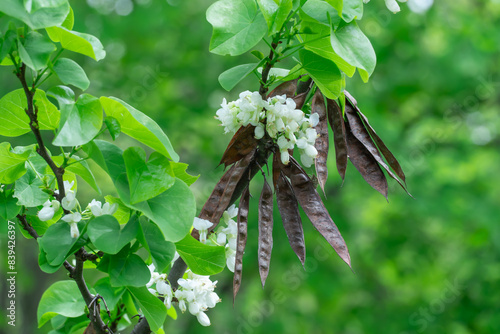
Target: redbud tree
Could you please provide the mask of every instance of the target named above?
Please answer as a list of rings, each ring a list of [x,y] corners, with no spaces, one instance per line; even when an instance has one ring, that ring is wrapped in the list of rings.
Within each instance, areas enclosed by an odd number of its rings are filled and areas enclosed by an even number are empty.
[[[32,145],[14,147],[8,142],[0,142],[0,217],[10,231],[19,226],[23,236],[39,244],[38,264],[45,273],[67,270],[68,279],[56,282],[47,288],[38,304],[38,326],[51,323],[56,333],[73,333],[85,328],[87,333],[163,333],[163,322],[177,318],[178,311],[189,313],[203,326],[211,325],[207,311],[221,301],[210,277],[226,269],[234,273],[233,292],[235,298],[242,282],[242,257],[247,239],[248,215],[258,215],[258,267],[263,287],[269,273],[273,238],[273,211],[276,204],[292,250],[304,265],[306,254],[300,207],[313,225],[347,265],[352,266],[346,243],[323,203],[318,187],[323,190],[328,177],[327,161],[329,146],[333,146],[338,173],[344,180],[348,159],[371,186],[387,198],[388,191],[387,174],[406,189],[404,172],[395,157],[370,125],[354,98],[346,89],[347,78],[358,74],[367,83],[376,66],[375,50],[356,22],[363,17],[363,0],[221,0],[207,8],[207,20],[214,27],[209,50],[215,54],[237,56],[249,52],[255,57],[255,62],[236,66],[219,75],[219,84],[230,91],[245,77],[253,76],[260,86],[258,92],[243,91],[235,101],[222,100],[220,109],[214,112],[224,131],[233,136],[219,162],[226,170],[202,208],[197,208],[190,187],[198,178],[189,174],[166,134],[154,120],[118,97],[93,96],[84,92],[91,85],[83,68],[71,58],[75,52],[99,61],[106,56],[105,48],[96,36],[72,30],[76,16],[67,0],[3,0],[0,4],[0,61],[4,72],[11,71],[20,86],[15,91],[0,94],[0,136],[13,137],[31,133]],[[249,184],[257,173],[264,174],[264,184],[258,200],[258,213],[249,213]],[[108,174],[116,190],[115,195],[102,193],[94,175],[96,167]],[[104,201],[79,202],[78,182],[87,182]],[[123,136],[129,136],[150,149],[133,146],[124,150],[117,145]],[[91,287],[85,280],[86,273],[97,270],[105,275]],[[400,11],[396,0],[385,0],[390,11]],[[15,255],[15,240],[9,240],[9,259]],[[59,85],[47,86],[48,77],[58,78]],[[254,48],[263,42],[267,47],[266,55]],[[48,150],[47,141],[58,149]],[[333,138],[329,138],[329,126],[333,131]]]

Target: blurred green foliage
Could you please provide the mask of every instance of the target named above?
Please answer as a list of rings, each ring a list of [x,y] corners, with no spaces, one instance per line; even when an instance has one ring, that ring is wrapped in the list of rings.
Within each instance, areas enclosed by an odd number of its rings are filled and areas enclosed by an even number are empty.
[[[409,198],[391,179],[389,203],[365,183],[351,164],[348,168],[345,183],[342,187],[331,155],[325,203],[350,247],[353,274],[312,227],[306,228],[307,259],[305,271],[288,244],[279,216],[275,209],[274,247],[270,273],[265,289],[261,289],[257,266],[257,198],[261,188],[259,182],[253,182],[248,246],[244,257],[243,284],[233,309],[231,298],[232,277],[228,271],[218,274],[218,292],[224,301],[209,313],[213,326],[203,329],[190,314],[168,321],[166,333],[350,333],[471,333],[500,333],[500,202],[499,108],[500,104],[500,1],[441,0],[425,14],[413,14],[403,3],[401,12],[395,15],[388,12],[382,1],[373,1],[365,6],[365,15],[360,25],[372,42],[377,54],[377,67],[369,84],[363,84],[357,76],[348,80],[347,87],[382,138],[400,160],[407,175],[409,189],[416,199]],[[221,57],[208,53],[211,29],[205,18],[205,11],[212,1],[137,1],[129,15],[103,14],[83,1],[72,1],[76,16],[75,29],[97,35],[106,47],[107,57],[99,63],[83,57],[76,59],[88,73],[91,84],[88,93],[116,96],[141,110],[157,121],[169,136],[182,161],[189,163],[190,173],[202,175],[192,187],[200,209],[223,171],[216,166],[229,140],[213,117],[223,97],[233,98],[242,90],[257,90],[258,84],[254,77],[247,78],[230,93],[224,92],[217,82],[218,74],[233,66],[251,61],[251,56]],[[42,273],[36,264],[37,248],[34,240],[26,240],[18,232],[18,327],[7,327],[4,315],[0,320],[0,327],[10,333],[46,333],[49,326],[36,330],[36,308],[42,292],[54,281],[66,275],[62,270],[52,276]],[[1,67],[0,95],[18,87],[13,73]],[[92,189],[81,183],[82,204],[95,197]],[[18,138],[14,145],[28,145],[33,141],[29,134]],[[105,193],[108,180],[101,174],[100,183]],[[6,285],[2,278],[2,304]],[[92,284],[100,277],[86,277]]]

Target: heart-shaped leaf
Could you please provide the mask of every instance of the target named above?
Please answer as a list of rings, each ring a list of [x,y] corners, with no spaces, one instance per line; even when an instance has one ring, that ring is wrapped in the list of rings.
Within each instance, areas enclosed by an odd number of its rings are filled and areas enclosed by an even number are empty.
[[[116,254],[127,244],[133,239],[135,238],[139,229],[138,220],[136,216],[133,216],[126,225],[122,229],[117,219],[110,215],[102,215],[90,221],[87,229],[87,233],[95,246],[102,251],[109,254]]]

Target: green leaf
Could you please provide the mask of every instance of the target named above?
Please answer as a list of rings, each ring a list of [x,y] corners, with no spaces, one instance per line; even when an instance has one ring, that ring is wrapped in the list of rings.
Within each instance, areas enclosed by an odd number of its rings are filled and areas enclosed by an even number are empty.
[[[38,305],[37,314],[39,328],[43,326],[46,322],[58,314],[67,317],[77,317],[84,314],[86,305],[75,281],[73,280],[69,280],[65,281],[59,281],[53,284],[44,292]]]
[[[18,89],[7,94],[0,99],[0,135],[10,137],[16,137],[31,131],[29,124],[29,119],[25,111],[28,107],[26,97],[23,89]],[[38,109],[38,120],[40,129],[45,130],[52,130],[57,129],[59,122],[60,114],[58,109],[53,104],[49,102],[44,91],[37,89],[34,98],[35,105]]]
[[[151,294],[146,287],[135,288],[133,287],[126,287],[130,293],[134,298],[138,304],[148,322],[149,325],[152,331],[156,331],[160,329],[164,322],[166,318],[167,310],[165,305],[156,297]]]
[[[259,6],[268,26],[269,32],[269,36],[273,35],[280,31],[288,16],[288,15],[292,9],[292,0],[257,0]]]
[[[86,74],[79,64],[70,59],[64,58],[59,58],[53,66],[54,71],[61,81],[65,84],[72,85],[82,90],[86,90],[89,86],[90,82]]]
[[[92,144],[86,145],[85,150],[94,161],[109,174],[123,203],[129,207],[143,212],[147,217],[157,224],[167,240],[174,242],[181,240],[189,231],[194,219],[196,209],[196,205],[194,197],[188,186],[181,180],[177,178],[173,186],[159,195],[146,201],[135,204],[130,204],[130,193],[125,164],[123,157],[123,151],[115,145],[105,141],[95,140]]]
[[[327,98],[335,99],[340,95],[342,87],[342,76],[338,67],[331,61],[307,50],[301,50],[299,53],[301,61],[303,66],[311,76],[322,92]]]
[[[164,156],[156,152],[152,153],[146,163],[146,153],[142,148],[136,147],[131,147],[124,151],[123,156],[127,172],[127,176],[129,184],[130,194],[130,203],[135,204],[157,196],[172,186],[175,181],[175,176],[168,159]]]
[[[130,246],[125,246],[120,252],[113,256],[112,254],[109,265],[109,273],[111,286],[115,287],[122,286],[132,286],[139,287],[144,286],[149,282],[151,275],[147,266],[139,256],[130,252]]]
[[[315,32],[315,34],[305,34],[302,36],[304,40],[306,49],[315,53],[322,57],[333,61],[339,68],[343,72],[350,77],[352,77],[356,71],[356,67],[349,64],[347,62],[334,52],[330,40],[330,25],[325,25],[316,22],[304,20],[301,25],[301,29],[305,29],[307,28]],[[325,36],[320,39],[319,36]]]
[[[39,235],[44,235],[49,226],[49,221],[42,221],[35,215],[26,215],[26,218],[29,223],[32,227],[38,234]],[[32,239],[33,237],[29,235],[29,234],[26,230],[22,229],[20,229],[20,230],[24,237],[28,239]],[[55,214],[53,220],[56,216]]]
[[[194,196],[187,185],[177,178],[173,186],[158,196],[151,199],[145,202],[141,202],[130,206],[141,211],[150,219],[158,225],[166,240],[174,242],[181,240],[189,231],[192,225],[196,211],[196,205]]]
[[[9,57],[7,57],[12,50],[15,43],[17,39],[17,34],[15,30],[14,29],[10,29],[5,32],[5,33],[3,37],[3,43],[1,43],[0,52],[0,61],[2,61],[2,66],[4,66],[8,64],[4,64],[5,60],[11,62],[7,65],[14,65],[13,64]]]
[[[343,3],[349,1],[347,0],[324,0],[329,4],[334,8],[335,8],[338,13],[342,13],[343,11]],[[307,2],[312,1],[310,0]],[[307,5],[307,4],[308,3],[304,4]]]
[[[239,55],[249,50],[259,42],[263,38],[267,31],[267,25],[263,15],[258,9],[254,0],[220,0],[211,5],[208,9],[206,16],[208,21],[213,27],[213,32],[209,47],[210,51],[216,54],[223,55],[228,54],[234,56]]]
[[[46,255],[47,263],[53,266],[58,266],[62,264],[71,253],[70,252],[77,243],[81,236],[78,238],[72,238],[70,232],[70,227],[68,223],[61,221],[49,227],[44,235],[38,239],[39,243]],[[84,226],[84,223],[79,223],[78,226],[81,233]]]
[[[64,21],[61,25],[63,27],[69,30],[72,30],[74,26],[74,12],[72,8],[70,6],[70,10]]]
[[[34,171],[30,167],[25,174],[15,182],[15,191],[13,196],[18,199],[18,205],[29,207],[33,207],[42,205],[49,199],[49,195],[41,189],[43,186],[43,182],[39,179]]]
[[[171,163],[172,168],[175,176],[180,179],[184,182],[189,186],[193,184],[199,177],[201,175],[193,176],[191,175],[186,172],[188,165],[188,164],[178,162],[176,163]]]
[[[58,146],[77,146],[85,144],[94,138],[100,130],[102,125],[103,115],[101,105],[98,99],[88,94],[81,94],[76,103],[70,104],[65,104],[61,105],[61,118],[57,134],[52,144]]]
[[[18,45],[19,57],[27,66],[35,71],[38,71],[46,67],[49,61],[51,54],[57,49],[55,45],[45,36],[35,31],[31,31],[27,34],[23,44],[19,40]]]
[[[82,54],[92,58],[98,61],[105,57],[106,53],[102,44],[97,37],[91,35],[69,30],[63,27],[58,27],[54,26],[46,29],[47,32],[51,40],[55,42],[60,42],[62,47],[67,50]]]
[[[227,70],[221,74],[218,78],[220,84],[225,90],[229,91],[233,88],[243,79],[255,70],[261,63],[252,63],[250,64],[239,65]]]
[[[40,269],[44,272],[47,273],[51,274],[57,272],[62,265],[62,263],[57,265],[50,265],[47,260],[46,256],[46,252],[45,252],[40,244],[39,245],[39,252],[38,261]]]
[[[117,119],[111,116],[107,116],[104,120],[106,126],[114,142],[121,132],[121,128],[120,124]]]
[[[346,22],[350,22],[355,19],[359,20],[362,19],[363,15],[363,0],[343,0],[343,7],[341,12],[342,14],[341,15],[342,19]]]
[[[301,17],[303,20],[310,21],[313,23],[325,25],[329,28],[332,25],[336,26],[340,23],[341,19],[339,15],[339,11],[327,2],[320,0],[308,0],[301,8]],[[319,35],[312,38],[315,39],[322,36],[318,30]],[[340,5],[342,6],[342,1],[340,1]],[[316,30],[312,28],[312,30],[316,32]],[[304,27],[302,24],[302,30]]]
[[[139,229],[138,220],[136,216],[132,217],[123,229],[116,218],[110,215],[104,215],[95,218],[90,221],[87,228],[87,234],[94,245],[100,250],[109,254],[116,254],[126,245],[135,238]]]
[[[178,162],[179,158],[172,146],[169,139],[157,123],[147,116],[124,102],[116,98],[101,97],[100,100],[103,107],[107,115],[116,118],[120,124],[122,132],[150,147],[174,161]]]
[[[103,297],[106,302],[108,309],[112,310],[116,307],[121,297],[125,291],[125,288],[121,287],[117,288],[111,286],[109,277],[104,277],[95,282],[94,288],[99,295]]]
[[[0,145],[0,183],[5,184],[9,184],[13,183],[18,179],[23,176],[26,172],[25,162],[34,150],[34,145],[26,147],[16,147],[15,149],[11,149],[10,143],[6,142],[2,142]]]
[[[141,219],[140,223],[145,244],[142,245],[148,250],[151,255],[153,262],[157,272],[161,273],[168,267],[172,260],[174,256],[176,249],[175,245],[173,243],[166,241],[157,225],[151,222],[146,219]]]
[[[101,191],[91,170],[87,162],[88,161],[83,160],[74,154],[68,161],[68,165],[65,170],[74,173],[80,177],[95,190],[96,190],[100,195]],[[65,157],[59,156],[53,156],[52,159],[59,168],[63,162]]]
[[[376,62],[376,54],[369,40],[360,29],[355,21],[353,21],[347,24],[341,24],[335,33],[332,28],[330,40],[333,50],[348,63],[366,72],[368,76],[372,74],[375,68]],[[368,79],[366,75],[360,73],[365,83]]]
[[[12,190],[5,190],[2,192],[0,192],[0,217],[4,219],[5,221],[13,219],[20,211],[21,207],[17,205],[17,199],[13,198],[13,194]]]
[[[22,21],[28,25],[33,30],[41,29],[62,24],[70,11],[70,7],[67,0],[34,0],[30,1],[16,0],[2,0],[0,3],[0,11],[6,14]]]
[[[182,258],[193,272],[194,273],[200,275],[211,275],[216,274],[222,271],[226,264],[225,250],[223,246],[210,246],[202,243],[193,238],[189,233],[185,238],[178,242],[176,244],[177,251]]]

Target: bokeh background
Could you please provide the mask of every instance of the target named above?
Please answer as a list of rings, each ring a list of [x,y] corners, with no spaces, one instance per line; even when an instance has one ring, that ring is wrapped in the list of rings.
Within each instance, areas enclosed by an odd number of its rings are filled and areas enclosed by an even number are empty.
[[[244,258],[243,284],[234,306],[232,302],[232,275],[228,270],[216,276],[221,303],[208,313],[213,325],[205,329],[188,313],[166,323],[166,333],[258,334],[263,333],[394,333],[398,334],[425,333],[487,334],[500,332],[500,117],[500,0],[440,0],[401,4],[402,11],[396,15],[387,11],[382,0],[374,0],[366,5],[361,26],[372,42],[377,53],[378,65],[370,82],[364,85],[357,76],[348,80],[348,88],[379,134],[400,160],[407,175],[408,187],[415,199],[410,198],[390,179],[389,203],[366,183],[350,164],[344,186],[337,174],[333,155],[328,159],[330,174],[327,184],[325,203],[349,246],[354,274],[330,248],[304,217],[308,259],[304,269],[289,246],[279,216],[275,210],[274,246],[269,277],[265,289],[261,287],[257,266],[257,200],[263,182],[257,178],[253,183],[248,246]],[[210,54],[207,50],[212,29],[205,19],[205,12],[212,0],[89,0],[71,2],[76,14],[75,30],[96,34],[106,47],[107,57],[99,62],[67,53],[83,65],[91,81],[90,93],[97,96],[110,95],[121,98],[158,121],[193,174],[202,174],[192,187],[200,209],[223,171],[216,167],[229,139],[213,117],[223,97],[232,99],[241,91],[258,89],[255,78],[246,79],[228,94],[218,85],[217,76],[227,68],[250,61],[252,56],[223,57]],[[36,308],[42,292],[54,281],[66,277],[64,269],[53,275],[42,273],[37,265],[37,248],[33,240],[25,240],[18,231],[18,327],[6,327],[4,316],[0,320],[0,333],[47,333],[49,325],[36,330]],[[19,86],[10,69],[0,68],[0,94],[4,95]],[[79,190],[82,204],[97,196],[81,182]],[[31,143],[32,139],[27,135],[13,140],[16,145]],[[125,146],[137,144],[122,135],[119,144]],[[92,284],[100,276],[89,271],[86,279]],[[109,184],[109,180],[99,174],[101,185]],[[2,297],[5,293],[5,279],[1,279]],[[432,5],[427,11],[419,3]]]

